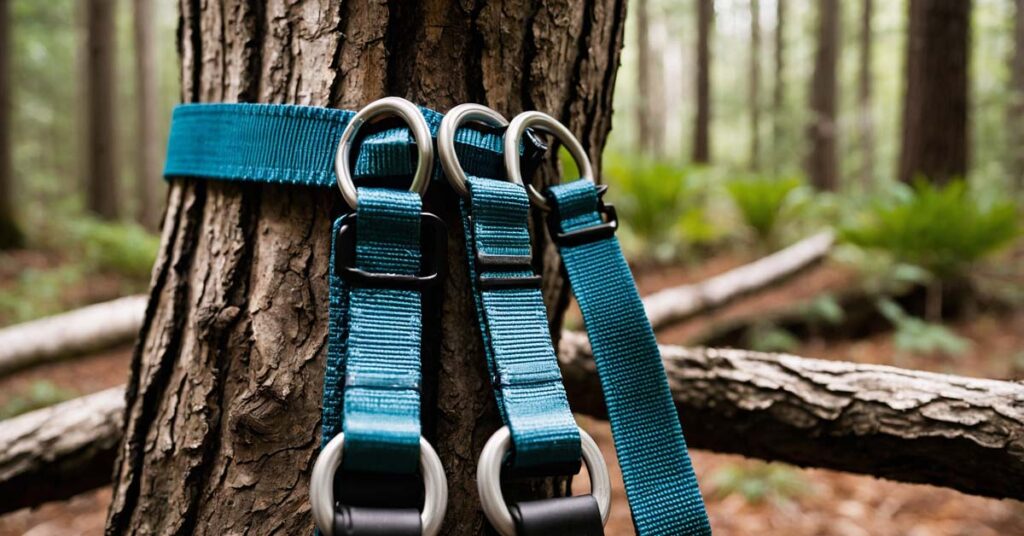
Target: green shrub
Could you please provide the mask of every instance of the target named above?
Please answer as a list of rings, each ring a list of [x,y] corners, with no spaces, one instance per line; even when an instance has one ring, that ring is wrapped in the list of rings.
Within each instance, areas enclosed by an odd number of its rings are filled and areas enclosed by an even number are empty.
[[[854,223],[841,228],[840,235],[846,241],[863,248],[884,251],[898,261],[916,265],[941,278],[958,277],[971,264],[1012,241],[1021,231],[1016,204],[1007,198],[987,202],[971,192],[963,181],[955,181],[943,187],[920,181],[912,187],[901,184],[894,186],[893,193],[873,201]]]
[[[775,240],[779,220],[785,206],[792,193],[802,184],[798,178],[774,178],[759,176],[750,176],[732,180],[726,184],[726,190],[745,223],[761,242],[770,243]]]
[[[954,357],[961,355],[970,349],[971,343],[968,339],[961,337],[944,326],[909,315],[894,301],[887,299],[879,299],[876,303],[878,310],[894,326],[893,343],[898,350],[910,353],[928,354],[937,353]]]
[[[70,264],[58,268],[45,270],[30,268],[22,270],[13,283],[0,288],[0,325],[18,323],[61,312],[65,307],[63,299],[69,288],[81,284],[84,274],[81,265]]]
[[[148,279],[159,248],[159,237],[150,233],[141,226],[130,223],[113,223],[87,218],[75,222],[72,226],[72,233],[86,260],[100,270],[111,271],[136,279]]]
[[[784,502],[803,494],[809,489],[809,484],[800,472],[787,465],[754,461],[727,464],[715,470],[708,478],[714,495],[722,498],[739,493],[748,503],[757,504],[768,500]]]
[[[74,398],[76,393],[59,387],[47,380],[36,380],[25,389],[17,394],[0,407],[0,420],[10,418],[25,413],[57,404]]]
[[[632,249],[639,253],[661,257],[677,255],[684,247],[707,245],[715,241],[721,234],[710,221],[704,208],[706,201],[706,190],[698,179],[696,170],[667,162],[636,156],[625,157],[609,152],[604,159],[604,177],[610,186],[609,200],[615,204],[624,236],[636,244]]]

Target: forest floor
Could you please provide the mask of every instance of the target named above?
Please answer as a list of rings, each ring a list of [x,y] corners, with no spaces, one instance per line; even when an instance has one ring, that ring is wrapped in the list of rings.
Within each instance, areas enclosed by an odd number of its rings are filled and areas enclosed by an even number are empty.
[[[696,450],[692,455],[716,535],[758,535],[762,534],[844,536],[875,535],[948,536],[1024,535],[1024,502],[976,497],[937,487],[896,483],[865,476],[763,462]],[[851,342],[805,341],[791,353],[817,358],[885,364],[972,376],[1008,379],[1021,375],[1020,355],[1024,347],[1024,309],[1012,312],[992,313],[983,311],[949,326],[955,333],[973,341],[967,352],[957,356],[906,354],[895,349],[889,332]],[[126,382],[131,348],[123,348],[72,361],[34,368],[0,380],[0,408],[25,395],[40,382],[50,382],[63,393],[77,396]],[[0,516],[0,535],[61,536],[102,534],[111,490],[104,488],[67,500]],[[825,265],[802,275],[791,282],[658,334],[662,343],[683,343],[714,323],[805,299],[850,284],[852,274],[833,265]],[[750,260],[733,255],[723,255],[696,266],[639,270],[638,285],[644,294],[666,287],[700,280]],[[613,536],[633,534],[609,428],[605,422],[580,417],[581,423],[600,444],[613,473],[614,503],[606,533]],[[85,288],[117,288],[110,281],[82,282]],[[589,488],[585,476],[573,484],[581,492]],[[0,271],[0,289],[10,269]]]

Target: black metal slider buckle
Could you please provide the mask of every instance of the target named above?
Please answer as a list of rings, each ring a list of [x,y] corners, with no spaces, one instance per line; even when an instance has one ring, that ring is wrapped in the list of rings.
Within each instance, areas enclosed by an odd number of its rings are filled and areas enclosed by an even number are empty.
[[[603,217],[603,223],[586,228],[563,232],[560,226],[561,222],[557,204],[551,202],[552,207],[550,212],[547,216],[547,223],[550,235],[556,244],[563,247],[573,247],[612,237],[615,233],[618,225],[617,216],[614,205],[604,202],[603,198],[608,189],[607,185],[597,185],[598,205],[597,210]]]
[[[441,283],[444,276],[447,259],[447,226],[438,216],[425,212],[421,212],[421,242],[421,266],[420,273],[416,275],[381,273],[373,273],[355,268],[356,252],[356,236],[357,218],[355,213],[344,216],[335,240],[335,272],[348,283],[356,287],[383,288],[406,290],[422,290]]]
[[[490,255],[476,251],[475,258],[477,281],[481,290],[505,289],[514,288],[541,288],[542,277],[533,272],[532,256],[498,255]],[[515,276],[499,276],[493,275],[483,276],[488,272],[516,272],[519,271],[529,271],[531,275]]]

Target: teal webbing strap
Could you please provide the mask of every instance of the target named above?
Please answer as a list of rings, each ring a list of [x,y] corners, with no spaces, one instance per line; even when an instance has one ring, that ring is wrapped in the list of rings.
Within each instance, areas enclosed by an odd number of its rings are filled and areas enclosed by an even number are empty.
[[[200,177],[208,179],[336,187],[333,165],[339,140],[344,129],[355,114],[351,111],[304,106],[263,104],[185,104],[174,107],[164,172],[165,177]],[[414,140],[408,128],[396,127],[369,133],[359,147],[354,172],[354,178],[410,176],[415,168]],[[502,172],[502,135],[461,128],[455,138],[463,166],[488,176]],[[444,115],[425,108],[420,108],[434,137]]]
[[[344,347],[343,430],[345,434],[345,450],[344,463],[347,468],[370,472],[413,473],[417,471],[419,458],[421,357],[421,292],[410,289],[349,285],[346,311],[347,325]],[[357,210],[355,268],[371,274],[417,275],[420,269],[420,223],[421,201],[418,194],[390,189],[361,188]]]
[[[579,433],[569,407],[552,344],[539,284],[533,285],[532,252],[528,227],[529,203],[524,188],[507,182],[469,176],[470,198],[463,201],[463,221],[469,258],[470,276],[480,327],[499,410],[512,435],[514,447],[512,465],[522,469],[557,466],[577,468],[581,457]]]
[[[582,312],[598,371],[634,523],[639,535],[710,535],[711,530],[654,335],[647,318],[629,268],[613,234],[594,240],[563,241],[559,247],[572,289]],[[602,225],[598,191],[590,180],[579,180],[547,189],[547,197],[554,208],[549,216],[557,222],[553,234],[577,232]]]

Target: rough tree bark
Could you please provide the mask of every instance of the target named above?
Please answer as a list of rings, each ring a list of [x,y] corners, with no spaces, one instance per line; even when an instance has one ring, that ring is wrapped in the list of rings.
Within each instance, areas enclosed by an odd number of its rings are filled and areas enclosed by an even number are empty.
[[[335,192],[305,188],[178,179],[171,187],[147,313],[128,381],[124,440],[120,448],[107,533],[310,533],[307,482],[316,453],[326,329],[329,227],[344,205]],[[611,100],[625,14],[624,0],[394,3],[259,1],[183,0],[180,39],[183,95],[186,101],[260,101],[357,108],[384,95],[398,95],[442,111],[462,102],[482,102],[509,116],[524,109],[539,109],[560,118],[581,140],[596,164],[610,126]],[[437,414],[436,446],[449,478],[450,496],[445,535],[480,534],[485,523],[477,505],[474,478],[476,454],[499,423],[487,375],[475,322],[454,193],[440,185],[427,193],[426,206],[451,224],[437,407],[423,409]],[[551,248],[538,247],[544,258],[545,294],[556,322],[566,301]],[[542,175],[551,176],[556,168],[553,155]]]
[[[958,177],[963,178],[967,171],[968,149],[968,85],[969,45],[971,0],[910,0],[906,69],[907,80],[904,101],[902,145],[897,178],[903,181],[912,181],[919,177],[941,184]]]
[[[772,103],[772,157],[773,171],[778,174],[782,168],[785,143],[783,139],[784,135],[784,109],[786,96],[785,77],[785,69],[786,17],[785,0],[776,0],[776,25],[774,35],[774,73]]]
[[[124,411],[124,387],[119,386],[3,421],[0,429],[0,474],[0,513],[38,505],[47,501],[63,499],[104,485],[110,481],[110,473],[121,436]]]
[[[697,106],[695,120],[693,151],[693,160],[697,163],[708,164],[711,160],[710,134],[711,112],[710,77],[711,63],[711,43],[714,26],[714,0],[697,0],[697,7],[698,30],[697,34],[696,59],[696,90]]]
[[[86,7],[86,40],[87,58],[85,72],[86,83],[87,133],[85,150],[87,163],[85,180],[87,208],[103,219],[116,219],[119,214],[118,170],[116,148],[117,132],[115,116],[115,39],[116,35],[115,12],[115,0],[88,0]]]
[[[20,245],[23,237],[16,221],[13,199],[13,182],[12,143],[10,133],[11,90],[10,59],[12,46],[10,16],[11,7],[9,0],[0,0],[0,250],[12,248]]]
[[[861,181],[867,188],[874,183],[875,152],[874,137],[873,91],[873,41],[872,24],[874,0],[863,0],[861,16],[858,77],[858,107],[859,131],[861,155]]]
[[[1014,182],[1019,191],[1024,191],[1024,0],[1015,0],[1014,5],[1015,10],[1014,25],[1014,46],[1011,58],[1011,101],[1008,115],[1009,121],[1007,126],[1010,137],[1009,166]]]
[[[157,192],[161,189],[159,152],[156,113],[157,60],[154,47],[153,22],[153,0],[133,0],[133,34],[135,69],[135,117],[136,121],[135,138],[133,142],[137,191],[136,221],[153,230],[159,223],[160,209]]]
[[[840,20],[841,7],[838,0],[818,0],[817,44],[810,96],[811,121],[808,130],[811,147],[808,159],[808,175],[813,185],[820,190],[835,190],[838,185],[837,124],[836,119],[837,91],[837,66],[841,27]]]
[[[754,170],[760,170],[760,124],[761,106],[760,102],[761,68],[761,57],[760,0],[750,0],[750,22],[751,36],[749,66],[749,103],[751,116],[750,151],[750,168]]]

